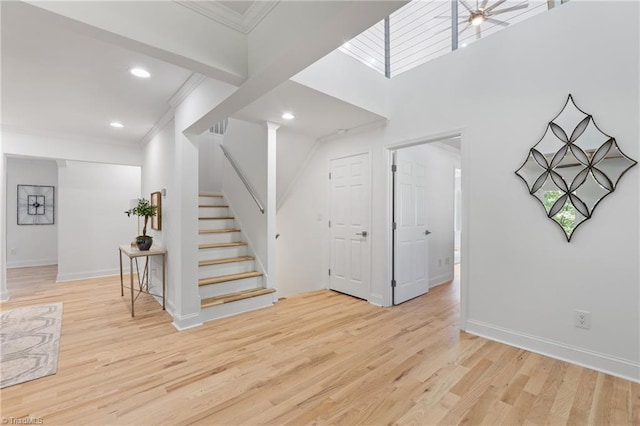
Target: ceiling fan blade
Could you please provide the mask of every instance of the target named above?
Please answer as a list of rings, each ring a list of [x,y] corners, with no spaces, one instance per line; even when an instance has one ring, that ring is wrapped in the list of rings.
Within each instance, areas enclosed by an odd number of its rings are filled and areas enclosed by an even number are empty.
[[[479,9],[480,9],[484,10],[487,5],[487,4],[489,0],[483,0],[479,7]]]
[[[474,11],[466,2],[465,0],[460,0],[460,4],[461,4],[470,12],[468,13],[473,13]]]
[[[483,10],[486,12],[490,12],[490,11],[504,3],[507,0],[498,0],[497,2],[485,9]]]
[[[476,40],[482,39],[481,38],[481,30],[480,26],[476,26]]]
[[[522,9],[528,8],[528,3],[527,3],[507,8],[492,12],[487,15],[492,16],[493,16],[504,13]]]
[[[486,22],[493,23],[493,24],[505,27],[509,25],[509,23],[508,22],[490,18],[488,18],[487,17]]]
[[[470,23],[466,23],[468,24],[458,32],[459,36],[461,34],[471,27],[471,24]]]

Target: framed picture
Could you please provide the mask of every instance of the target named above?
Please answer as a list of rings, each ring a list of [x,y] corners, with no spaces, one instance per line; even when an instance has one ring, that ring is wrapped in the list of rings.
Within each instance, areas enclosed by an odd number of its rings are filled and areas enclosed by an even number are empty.
[[[54,212],[55,190],[54,186],[30,185],[18,185],[17,186],[17,225],[49,225],[54,224]]]
[[[159,191],[151,193],[150,198],[150,204],[158,207],[156,215],[151,217],[151,228],[155,230],[162,230],[162,198],[161,193],[162,192]]]

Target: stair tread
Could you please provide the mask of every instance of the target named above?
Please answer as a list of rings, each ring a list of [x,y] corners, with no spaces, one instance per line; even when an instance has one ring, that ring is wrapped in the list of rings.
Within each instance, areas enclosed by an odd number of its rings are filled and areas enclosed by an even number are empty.
[[[205,244],[201,244],[199,245],[199,249],[217,248],[228,247],[245,246],[248,244],[245,242],[228,242],[226,243],[219,243]]]
[[[233,217],[199,217],[199,220],[232,220],[235,218]]]
[[[198,285],[201,286],[212,284],[217,284],[225,282],[239,280],[241,279],[258,277],[264,275],[261,273],[256,271],[247,272],[227,275],[213,277],[200,279],[198,282]]]
[[[221,194],[215,194],[199,193],[198,196],[201,197],[210,197],[219,198],[223,198],[223,195]]]
[[[199,262],[199,266],[206,266],[223,264],[228,263],[232,263],[250,261],[255,260],[255,258],[251,256],[242,256],[238,257],[227,258],[219,259],[205,260]]]
[[[275,292],[275,289],[271,288],[258,288],[256,289],[246,290],[227,294],[209,298],[205,299],[201,301],[201,308],[205,308],[222,304],[259,296]]]
[[[227,208],[230,206],[226,205],[200,205],[197,207],[202,208]]]
[[[238,229],[216,229],[212,230],[199,230],[199,234],[209,234],[228,233],[239,232],[242,230]]]

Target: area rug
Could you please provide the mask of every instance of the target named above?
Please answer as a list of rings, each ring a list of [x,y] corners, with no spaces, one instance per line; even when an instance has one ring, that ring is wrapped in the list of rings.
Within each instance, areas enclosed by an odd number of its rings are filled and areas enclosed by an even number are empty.
[[[0,324],[0,389],[53,374],[56,374],[62,319],[63,303],[51,304],[18,308],[2,312]]]

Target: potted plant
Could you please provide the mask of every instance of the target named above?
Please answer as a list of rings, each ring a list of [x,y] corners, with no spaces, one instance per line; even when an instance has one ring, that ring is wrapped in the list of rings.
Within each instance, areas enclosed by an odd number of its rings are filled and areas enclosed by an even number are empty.
[[[143,234],[136,237],[136,243],[139,250],[144,251],[149,250],[152,245],[153,241],[151,236],[147,236],[146,233],[149,217],[156,216],[158,207],[150,204],[148,200],[142,198],[138,200],[138,204],[134,207],[124,212],[129,216],[133,215],[137,216],[144,217],[144,223],[142,233]]]

